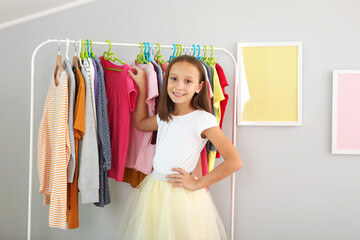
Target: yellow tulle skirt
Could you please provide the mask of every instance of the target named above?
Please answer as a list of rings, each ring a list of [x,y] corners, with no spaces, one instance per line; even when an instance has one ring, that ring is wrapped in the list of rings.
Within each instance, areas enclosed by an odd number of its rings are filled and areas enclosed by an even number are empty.
[[[153,172],[145,178],[139,186],[132,191],[117,230],[120,239],[133,240],[219,240],[227,239],[223,224],[210,194],[205,188],[195,191],[190,191],[180,187],[173,187],[172,183],[168,183],[164,175]]]

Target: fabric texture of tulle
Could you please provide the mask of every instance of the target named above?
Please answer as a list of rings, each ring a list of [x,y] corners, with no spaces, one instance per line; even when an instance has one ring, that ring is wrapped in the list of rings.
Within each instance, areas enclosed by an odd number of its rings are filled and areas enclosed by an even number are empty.
[[[153,172],[144,179],[138,187],[131,192],[125,211],[122,215],[117,231],[119,239],[132,240],[205,240],[222,240],[227,238],[222,221],[210,194],[205,188],[195,191],[190,191],[181,187],[173,187],[172,184],[165,181],[164,177]]]

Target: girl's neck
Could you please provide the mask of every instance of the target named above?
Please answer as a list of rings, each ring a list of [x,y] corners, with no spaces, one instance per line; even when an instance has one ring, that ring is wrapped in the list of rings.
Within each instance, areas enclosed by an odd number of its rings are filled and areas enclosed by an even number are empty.
[[[187,107],[177,107],[175,104],[175,108],[174,110],[171,114],[175,116],[179,116],[187,114],[196,110],[196,109],[191,106]]]

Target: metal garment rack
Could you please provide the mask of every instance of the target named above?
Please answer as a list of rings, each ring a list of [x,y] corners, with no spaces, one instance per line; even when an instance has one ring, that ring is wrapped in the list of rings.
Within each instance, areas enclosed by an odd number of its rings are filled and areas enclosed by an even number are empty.
[[[29,155],[29,170],[28,211],[28,220],[27,239],[30,240],[31,238],[31,215],[32,193],[33,153],[33,138],[34,102],[34,67],[35,57],[39,49],[43,46],[49,43],[64,43],[66,44],[71,43],[73,44],[78,43],[77,46],[81,46],[81,40],[71,40],[49,39],[43,42],[36,47],[32,55],[31,64],[31,84],[30,119],[30,132]],[[223,52],[229,56],[234,63],[233,102],[233,110],[232,133],[232,143],[236,148],[236,112],[235,114],[236,106],[236,92],[238,81],[237,67],[237,63],[234,57],[230,52],[223,48],[215,48],[214,46],[213,50]],[[231,204],[230,209],[231,213],[230,226],[230,239],[233,240],[234,238],[234,204],[235,182],[235,173],[233,173],[231,177]],[[135,47],[140,47],[140,44],[124,43],[111,43],[112,46]],[[110,45],[106,42],[93,42],[93,45]],[[161,45],[161,48],[175,48],[171,45]],[[151,47],[157,47],[157,45],[151,45]],[[205,48],[201,46],[201,50],[205,50]]]

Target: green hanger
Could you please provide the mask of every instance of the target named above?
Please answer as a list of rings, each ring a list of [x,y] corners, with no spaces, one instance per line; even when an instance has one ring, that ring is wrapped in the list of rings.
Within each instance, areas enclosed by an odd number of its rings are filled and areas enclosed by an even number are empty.
[[[90,40],[91,46],[91,57],[94,58],[95,58],[95,53],[93,51],[93,44],[92,40]]]
[[[207,48],[205,44],[204,46],[205,50],[203,60],[205,63],[209,65],[207,62],[208,60],[207,56],[206,58]]]
[[[88,59],[89,57],[88,58],[88,53],[87,49],[88,51],[87,46],[87,41],[84,41],[84,47],[85,51],[84,52],[84,58]]]
[[[140,42],[141,47],[140,52],[141,53],[137,55],[137,57],[136,62],[139,63],[143,63],[143,57],[142,53],[143,49],[143,44],[144,43]]]
[[[160,62],[160,64],[163,64],[167,62],[164,60],[162,55],[160,55],[160,53],[161,47],[159,43],[155,44],[158,46],[158,50],[157,54],[154,58]]]
[[[216,64],[215,59],[213,56],[213,52],[214,50],[212,44],[211,46],[211,55],[209,59],[208,58],[208,63],[209,61],[210,65],[215,65]]]
[[[104,60],[108,61],[109,59],[110,52],[111,48],[111,42],[108,40],[104,41],[109,43],[109,48],[108,52],[103,52],[103,56]]]
[[[180,56],[178,55],[179,49],[179,44],[176,44],[176,50],[175,57],[176,57]]]
[[[140,41],[141,48],[139,56],[138,54],[137,57],[136,61],[137,63],[141,63],[145,64],[144,63],[148,64],[149,63],[146,59],[144,54],[143,53],[144,44],[141,42]]]
[[[111,51],[111,44],[110,40],[107,40],[105,41],[109,43],[109,48],[108,52],[104,52],[103,55],[104,60],[109,61],[109,60],[113,62],[118,61],[123,65],[125,64],[124,62],[119,59],[115,56],[115,53],[109,51]],[[123,70],[119,69],[111,68],[106,67],[106,69],[110,70],[117,71],[121,72]]]
[[[180,51],[179,56],[181,56],[183,49],[183,48],[182,44],[178,44],[180,45]]]
[[[83,39],[81,39],[81,49],[80,56],[81,60],[84,60],[84,56],[83,45]]]

